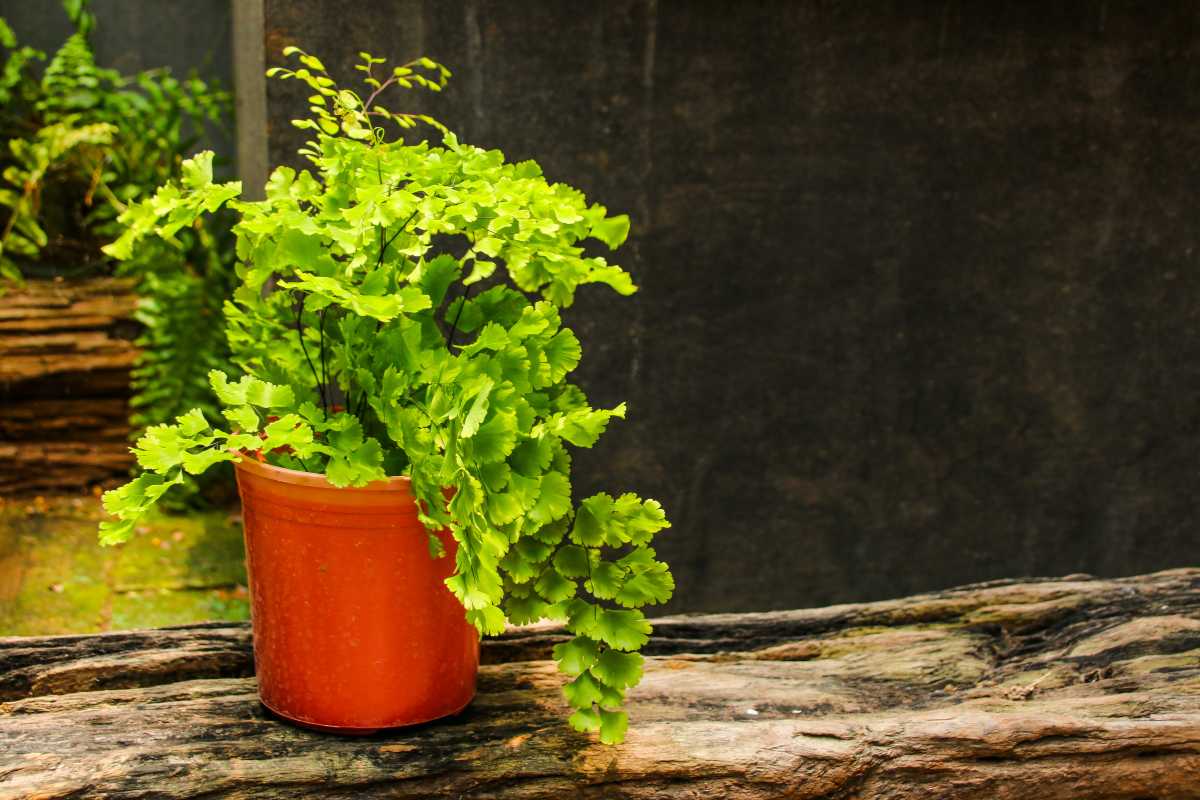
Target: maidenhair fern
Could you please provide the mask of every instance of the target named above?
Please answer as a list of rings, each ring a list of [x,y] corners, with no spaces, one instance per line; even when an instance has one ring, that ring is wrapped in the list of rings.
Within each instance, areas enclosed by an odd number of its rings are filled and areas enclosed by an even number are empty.
[[[562,620],[575,637],[554,650],[560,669],[572,679],[565,689],[573,725],[613,744],[625,736],[624,694],[642,675],[641,649],[652,630],[640,608],[669,599],[675,584],[651,544],[668,522],[659,503],[626,493],[572,501],[571,449],[591,446],[626,406],[594,410],[582,389],[568,380],[582,358],[580,342],[559,316],[581,285],[601,283],[626,296],[636,290],[628,272],[584,251],[584,239],[615,248],[625,240],[630,224],[565,184],[548,182],[535,162],[507,163],[501,153],[464,144],[447,131],[440,144],[409,144],[388,134],[432,119],[389,111],[376,103],[382,91],[396,85],[440,89],[450,73],[427,58],[380,73],[382,60],[363,54],[367,97],[336,86],[318,59],[291,48],[301,66],[272,73],[309,85],[312,116],[296,124],[315,133],[303,151],[314,170],[275,169],[260,202],[241,201],[239,183],[213,183],[210,153],[185,163],[182,183],[167,185],[120,216],[126,232],[107,252],[128,259],[152,236],[171,241],[203,214],[227,205],[240,217],[235,226],[240,284],[224,309],[233,361],[247,374],[235,382],[218,370],[211,375],[223,419],[195,410],[147,431],[134,452],[146,474],[105,496],[105,507],[119,519],[102,525],[102,539],[109,544],[126,539],[138,519],[165,491],[215,464],[255,451],[275,465],[324,474],[334,486],[359,486],[392,475],[410,475],[423,521],[430,531],[449,529],[457,542],[456,573],[446,582],[481,633],[545,618]]]

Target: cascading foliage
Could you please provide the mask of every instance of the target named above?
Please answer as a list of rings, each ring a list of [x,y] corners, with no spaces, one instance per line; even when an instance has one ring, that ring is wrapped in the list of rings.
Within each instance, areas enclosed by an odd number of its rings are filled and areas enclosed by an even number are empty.
[[[392,112],[376,102],[391,87],[442,89],[450,72],[427,58],[382,72],[384,60],[361,54],[368,96],[337,87],[318,58],[288,47],[301,66],[267,73],[308,84],[312,116],[294,123],[315,135],[302,151],[312,170],[275,169],[260,202],[239,201],[240,183],[213,183],[210,152],[186,163],[181,183],[168,185],[120,216],[126,232],[106,251],[128,259],[147,236],[171,239],[205,213],[227,205],[240,217],[235,227],[240,284],[225,307],[229,346],[244,376],[235,383],[219,370],[211,373],[223,423],[195,410],[146,431],[134,451],[145,473],[104,497],[105,508],[119,519],[101,524],[102,542],[123,542],[138,519],[165,491],[213,465],[252,451],[279,466],[325,474],[335,486],[358,486],[391,475],[410,475],[424,525],[432,531],[448,527],[457,542],[456,573],[446,582],[484,635],[543,618],[562,620],[575,637],[553,650],[560,670],[573,679],[564,687],[573,726],[615,744],[625,734],[624,692],[642,677],[641,649],[652,630],[640,607],[668,600],[675,584],[650,544],[669,524],[659,503],[630,494],[599,494],[572,504],[570,447],[592,447],[613,417],[624,417],[625,408],[593,409],[583,391],[567,379],[581,359],[580,342],[559,316],[582,284],[603,283],[624,296],[637,290],[627,272],[581,247],[589,237],[614,249],[626,239],[630,221],[586,200],[578,190],[546,180],[536,162],[506,163],[501,152],[465,145],[428,116]],[[405,143],[402,131],[427,122],[443,133],[442,145]]]

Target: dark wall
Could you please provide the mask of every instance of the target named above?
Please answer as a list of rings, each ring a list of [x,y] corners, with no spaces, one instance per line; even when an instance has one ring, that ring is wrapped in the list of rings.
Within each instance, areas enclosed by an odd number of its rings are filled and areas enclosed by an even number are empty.
[[[1186,2],[937,3],[632,0],[444,3],[390,0],[353,15],[334,0],[267,0],[267,62],[292,42],[319,54],[349,81],[359,49],[402,60],[425,52],[457,70],[448,92],[430,107],[468,141],[501,148],[511,159],[537,158],[548,172],[635,219],[623,260],[643,290],[623,301],[598,288],[583,293],[570,316],[586,346],[581,381],[600,405],[629,399],[630,420],[612,428],[597,450],[579,456],[581,490],[635,488],[664,502],[675,524],[661,544],[679,579],[674,609],[759,609],[870,599],[995,577],[1073,573],[1123,574],[1198,562],[1196,480],[1200,467],[1200,234],[1194,206],[1200,171],[1200,6]],[[272,82],[268,93],[272,164],[288,158],[301,140],[285,123],[304,108],[291,85]]]
[[[232,90],[231,0],[93,0],[90,6],[98,21],[91,37],[97,63],[128,75],[142,70],[169,67],[176,76],[184,77],[194,70],[205,80],[216,80],[227,90]],[[32,46],[45,52],[48,60],[74,30],[59,0],[0,0],[0,14],[12,27],[20,44]],[[212,130],[202,146],[213,148],[221,158],[234,161],[232,118],[226,131]]]

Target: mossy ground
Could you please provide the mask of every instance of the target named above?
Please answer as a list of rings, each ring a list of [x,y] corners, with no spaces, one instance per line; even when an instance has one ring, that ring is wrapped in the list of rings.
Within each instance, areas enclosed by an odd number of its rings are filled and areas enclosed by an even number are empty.
[[[96,497],[11,500],[0,505],[0,636],[62,634],[173,625],[205,620],[245,620],[249,614],[241,530],[238,519],[225,510],[154,515],[139,527],[132,541],[117,547],[101,547],[96,541],[96,525],[103,515]]]

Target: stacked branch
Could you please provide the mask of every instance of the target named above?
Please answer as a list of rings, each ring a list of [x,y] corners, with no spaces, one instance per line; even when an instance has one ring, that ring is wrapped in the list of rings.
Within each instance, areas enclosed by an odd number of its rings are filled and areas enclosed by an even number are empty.
[[[137,302],[128,282],[109,278],[73,282],[33,281],[0,293],[0,495],[74,491],[94,485],[108,485],[128,476],[130,468],[128,410],[130,371],[138,354],[132,340],[138,330],[131,318]]]

